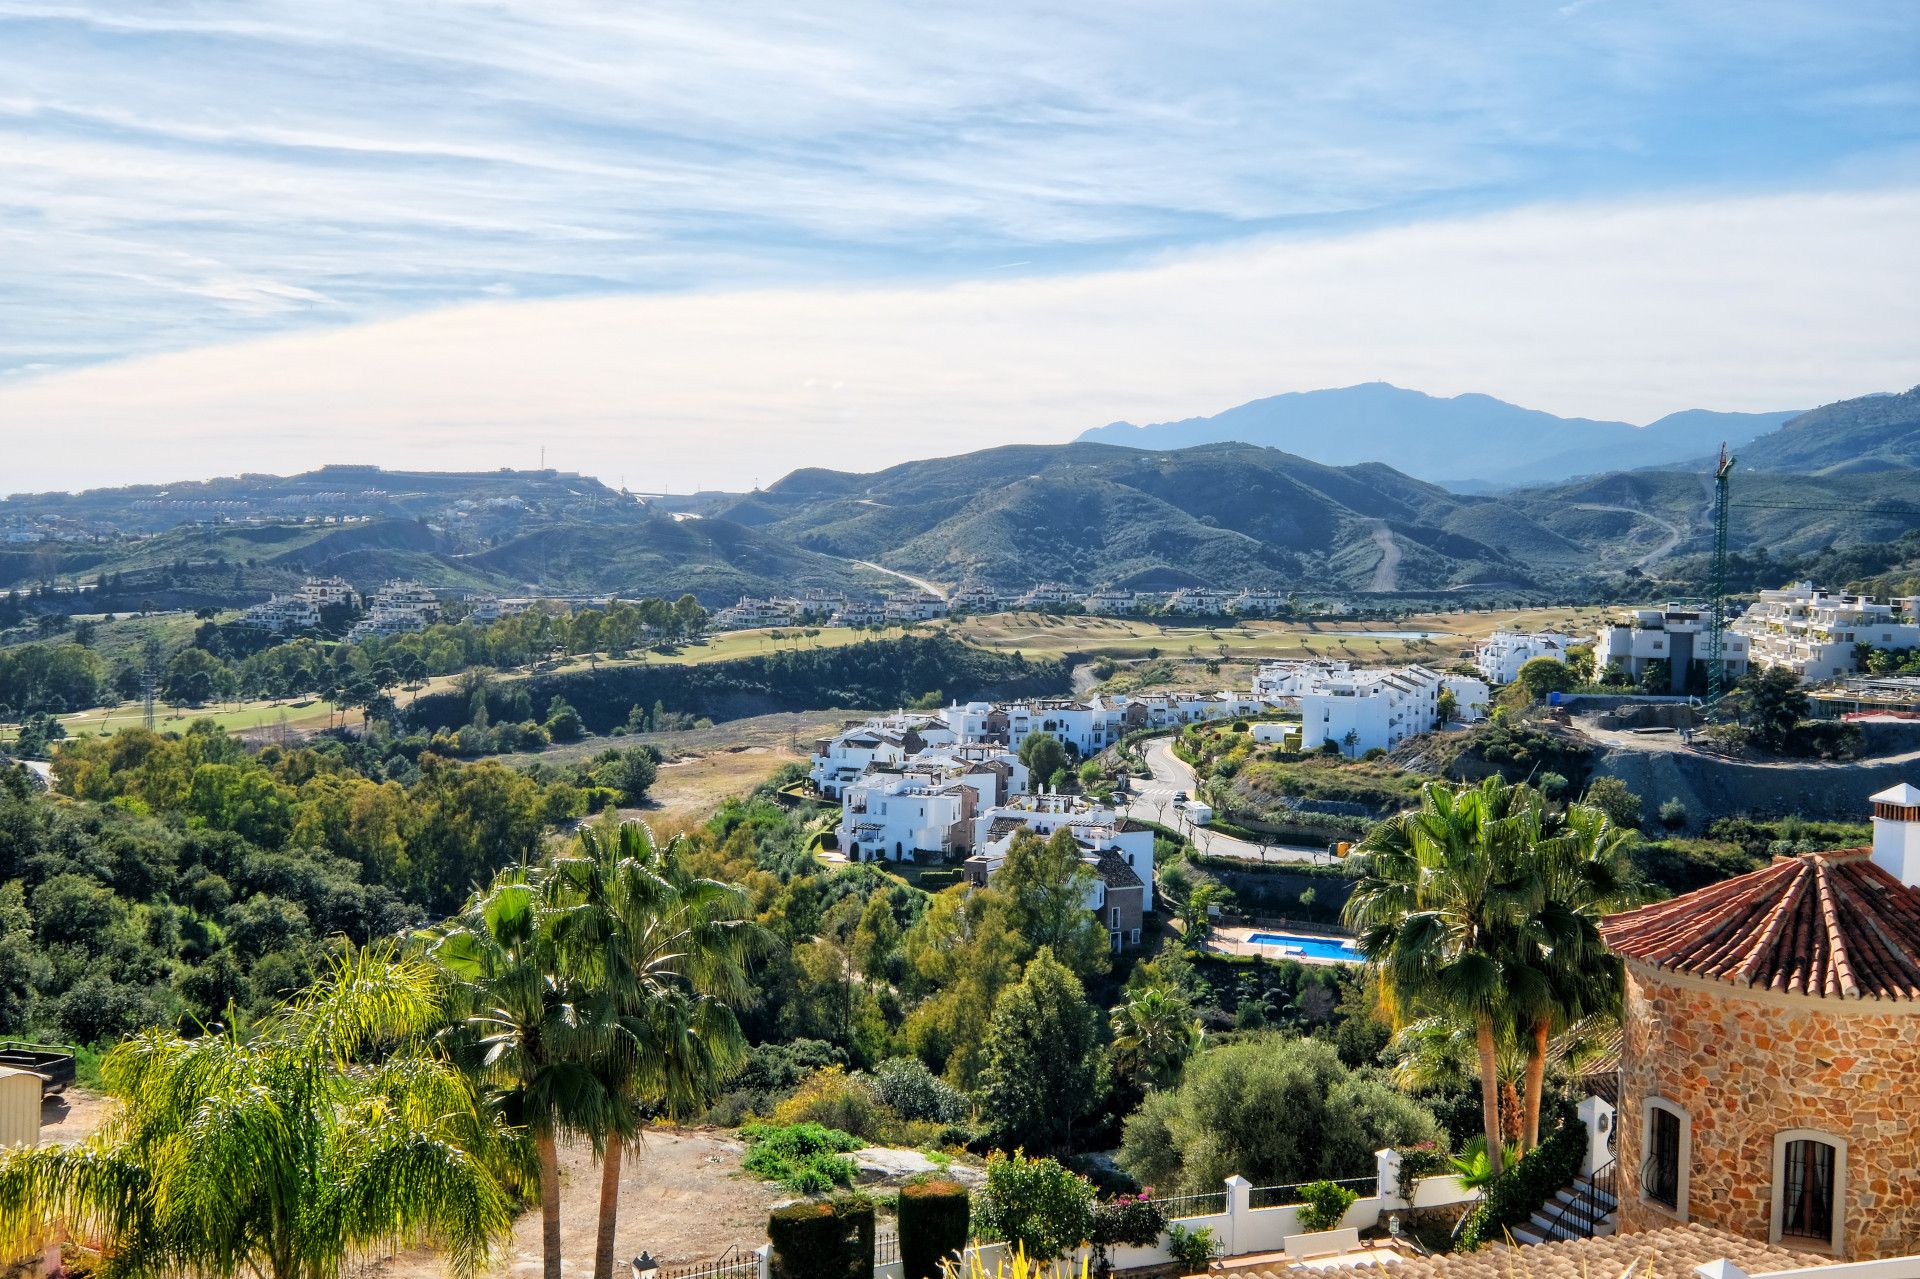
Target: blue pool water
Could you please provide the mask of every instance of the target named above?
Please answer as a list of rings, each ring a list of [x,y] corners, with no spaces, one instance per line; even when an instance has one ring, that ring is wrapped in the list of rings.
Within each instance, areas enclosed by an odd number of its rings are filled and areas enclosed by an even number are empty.
[[[1280,933],[1256,932],[1249,936],[1248,941],[1253,944],[1281,948],[1309,957],[1346,962],[1360,962],[1361,957],[1350,942]]]

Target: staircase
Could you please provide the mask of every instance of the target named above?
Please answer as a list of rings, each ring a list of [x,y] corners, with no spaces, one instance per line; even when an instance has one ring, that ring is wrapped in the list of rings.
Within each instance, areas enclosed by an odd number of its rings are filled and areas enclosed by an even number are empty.
[[[1566,1240],[1612,1235],[1615,1227],[1614,1214],[1617,1207],[1615,1164],[1611,1160],[1591,1174],[1582,1175],[1536,1211],[1528,1221],[1512,1227],[1511,1234],[1515,1242],[1527,1245]]]

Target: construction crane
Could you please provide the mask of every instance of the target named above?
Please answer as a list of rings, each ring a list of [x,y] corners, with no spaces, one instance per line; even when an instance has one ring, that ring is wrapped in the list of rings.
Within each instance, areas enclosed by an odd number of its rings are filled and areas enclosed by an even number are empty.
[[[1710,719],[1726,691],[1723,655],[1726,619],[1727,571],[1730,508],[1730,478],[1736,459],[1722,443],[1715,473],[1713,544],[1710,595],[1711,602],[1708,644],[1708,694],[1705,705]],[[1761,498],[1740,501],[1740,509],[1773,509],[1863,514],[1863,508],[1857,504],[1825,503],[1797,500],[1772,500]],[[1920,521],[1920,509],[1877,504],[1865,509],[1864,513],[1879,516],[1904,517]]]
[[[1708,652],[1708,682],[1707,715],[1712,717],[1725,692],[1723,652],[1726,609],[1726,582],[1729,512],[1729,482],[1735,459],[1722,442],[1715,474],[1714,533],[1711,591],[1711,607]]]

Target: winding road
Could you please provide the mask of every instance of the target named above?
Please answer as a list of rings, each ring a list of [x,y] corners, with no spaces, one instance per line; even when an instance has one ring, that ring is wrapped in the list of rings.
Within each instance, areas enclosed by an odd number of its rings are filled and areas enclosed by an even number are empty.
[[[1143,752],[1151,777],[1131,779],[1127,812],[1138,819],[1176,828],[1190,835],[1198,852],[1254,862],[1323,862],[1329,859],[1325,847],[1254,843],[1204,827],[1189,826],[1174,798],[1177,792],[1194,793],[1198,785],[1195,771],[1173,753],[1171,737],[1148,739]]]
[[[1613,512],[1635,516],[1657,525],[1667,532],[1667,540],[1652,551],[1642,556],[1634,562],[1634,567],[1644,569],[1647,565],[1671,552],[1686,537],[1686,531],[1672,522],[1639,509],[1617,505],[1590,503],[1575,503],[1575,509]]]

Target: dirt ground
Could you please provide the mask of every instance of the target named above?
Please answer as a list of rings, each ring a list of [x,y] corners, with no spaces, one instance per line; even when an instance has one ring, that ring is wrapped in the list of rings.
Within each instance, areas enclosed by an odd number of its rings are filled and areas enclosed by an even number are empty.
[[[749,1177],[740,1171],[741,1144],[726,1134],[703,1130],[654,1131],[624,1159],[615,1256],[622,1264],[644,1250],[667,1266],[713,1259],[733,1245],[749,1251],[766,1242],[765,1225],[769,1209],[793,1196]],[[597,1223],[599,1170],[588,1147],[579,1143],[562,1148],[562,1234],[566,1274],[580,1276],[590,1274]],[[511,1242],[489,1273],[516,1279],[541,1273],[541,1221],[537,1207],[518,1218]],[[359,1269],[364,1279],[439,1279],[448,1272],[442,1259],[425,1250],[411,1250]]]
[[[80,1143],[104,1124],[113,1111],[114,1104],[109,1098],[76,1086],[67,1089],[63,1095],[45,1097],[42,1102],[40,1139],[43,1144],[66,1146]]]

